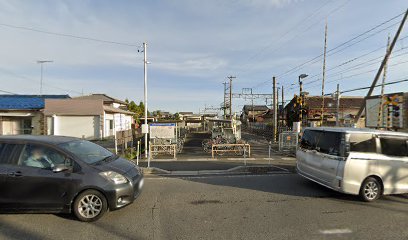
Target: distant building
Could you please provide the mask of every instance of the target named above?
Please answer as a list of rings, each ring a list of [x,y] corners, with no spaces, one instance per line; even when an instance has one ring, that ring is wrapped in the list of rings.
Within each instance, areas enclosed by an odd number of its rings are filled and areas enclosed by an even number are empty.
[[[267,106],[263,105],[244,105],[241,116],[241,121],[242,123],[253,122],[264,122],[266,115],[268,115],[269,111],[269,109]]]
[[[0,95],[0,135],[10,135],[27,134],[40,135],[45,134],[45,123],[43,113],[46,99],[69,99],[69,95]]]
[[[339,115],[341,126],[352,126],[355,124],[359,124],[359,126],[363,128],[364,122],[355,123],[355,118],[360,108],[364,102],[364,97],[356,96],[358,97],[350,96],[343,96],[340,98]],[[304,122],[307,121],[308,126],[316,126],[320,125],[321,119],[321,114],[322,96],[305,96],[304,103],[304,108],[306,111],[303,118]],[[335,126],[336,122],[337,102],[333,97],[329,96],[324,96],[324,102],[323,121],[325,126]],[[284,112],[286,116],[286,121],[288,126],[291,127],[293,124],[293,122],[299,122],[299,103],[297,103],[297,99],[293,98],[284,108]]]

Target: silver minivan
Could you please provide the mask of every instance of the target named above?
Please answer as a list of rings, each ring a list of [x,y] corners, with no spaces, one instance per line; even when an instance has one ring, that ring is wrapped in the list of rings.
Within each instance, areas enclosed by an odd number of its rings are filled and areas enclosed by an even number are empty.
[[[408,193],[408,133],[375,130],[371,129],[343,128],[319,127],[321,128],[305,128],[303,132],[300,144],[296,154],[297,162],[297,172],[302,176],[334,190],[348,194],[359,195],[365,201],[373,201],[377,199],[382,195]]]

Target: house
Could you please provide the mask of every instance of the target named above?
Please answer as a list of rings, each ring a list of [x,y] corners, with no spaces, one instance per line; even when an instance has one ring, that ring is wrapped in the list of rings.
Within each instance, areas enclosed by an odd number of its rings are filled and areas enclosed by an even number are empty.
[[[340,122],[341,126],[346,126],[350,127],[356,124],[355,118],[360,108],[364,102],[364,97],[358,96],[341,96],[339,103],[339,114]],[[306,110],[303,116],[303,125],[307,124],[311,126],[320,126],[321,118],[322,96],[304,96],[304,109]],[[335,126],[336,124],[337,103],[336,99],[330,96],[325,96],[324,99],[323,124],[326,126]],[[287,124],[290,128],[293,124],[293,122],[298,122],[299,120],[300,106],[298,102],[298,98],[294,97],[284,108],[284,112],[286,116]]]
[[[114,136],[117,131],[127,130],[131,129],[134,113],[127,110],[127,104],[123,101],[110,97],[104,94],[93,94],[91,95],[78,97],[71,99],[49,99],[45,101],[44,117],[46,117],[47,129],[46,134],[51,135],[61,135],[77,137],[91,140],[107,138]]]
[[[70,99],[69,95],[0,95],[0,135],[8,135],[27,134],[40,135],[45,134],[45,125],[42,111],[44,108],[46,99]]]
[[[262,121],[265,119],[261,116],[266,116],[269,111],[269,109],[267,106],[263,105],[244,105],[241,116],[241,122],[245,123],[250,122],[255,122]]]

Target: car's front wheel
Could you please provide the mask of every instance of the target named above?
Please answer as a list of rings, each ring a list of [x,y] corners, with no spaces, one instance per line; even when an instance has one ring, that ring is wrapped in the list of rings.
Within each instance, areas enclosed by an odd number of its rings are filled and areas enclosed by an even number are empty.
[[[372,177],[368,177],[362,184],[360,191],[360,197],[361,197],[363,201],[370,202],[374,201],[379,198],[382,192],[382,188],[380,183],[377,179]]]
[[[95,221],[102,217],[107,210],[107,201],[104,195],[98,191],[94,190],[86,190],[77,196],[74,202],[73,206],[73,210],[75,215],[80,221],[89,222]]]

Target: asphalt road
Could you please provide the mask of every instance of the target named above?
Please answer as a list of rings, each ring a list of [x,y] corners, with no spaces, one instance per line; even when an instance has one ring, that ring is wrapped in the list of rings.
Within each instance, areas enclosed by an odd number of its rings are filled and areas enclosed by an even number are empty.
[[[334,192],[302,178],[295,174],[276,174],[274,175],[246,176],[223,176],[176,178],[147,178],[143,194],[134,204],[120,210],[108,213],[99,221],[94,223],[81,223],[68,216],[48,214],[0,214],[0,239],[153,239],[400,239],[408,239],[408,196],[397,196],[385,197],[374,203],[364,203],[353,197]]]

